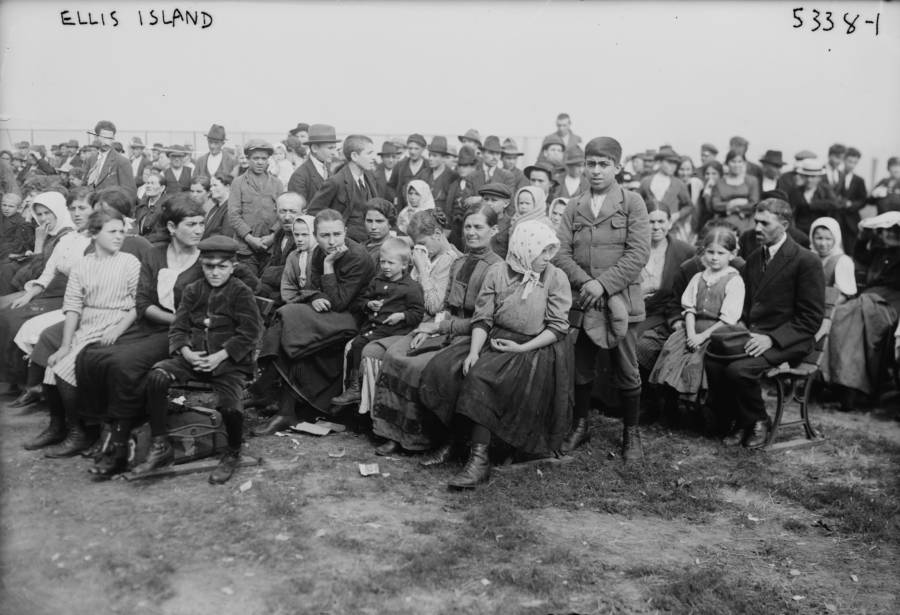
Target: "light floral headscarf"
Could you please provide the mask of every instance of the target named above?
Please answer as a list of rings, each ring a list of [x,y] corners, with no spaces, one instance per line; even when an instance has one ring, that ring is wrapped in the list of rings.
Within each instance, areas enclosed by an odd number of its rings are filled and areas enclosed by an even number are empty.
[[[517,225],[510,239],[506,261],[510,268],[514,271],[523,275],[524,290],[522,296],[523,301],[528,296],[533,288],[540,283],[541,273],[533,270],[532,263],[549,245],[558,250],[560,243],[555,232],[544,223],[539,221],[528,220]]]

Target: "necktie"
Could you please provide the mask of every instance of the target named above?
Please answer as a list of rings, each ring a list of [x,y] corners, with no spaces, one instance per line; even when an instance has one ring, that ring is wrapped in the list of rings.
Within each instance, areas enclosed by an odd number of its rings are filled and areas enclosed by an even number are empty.
[[[88,180],[88,184],[92,186],[96,186],[99,180],[99,176],[102,166],[104,158],[103,154],[98,154],[95,164],[91,170],[90,175]]]
[[[368,200],[368,192],[363,178],[359,178],[357,182],[357,186],[360,193],[364,199]]]
[[[763,263],[762,270],[764,274],[770,262],[771,258],[770,250],[768,246],[763,246]]]

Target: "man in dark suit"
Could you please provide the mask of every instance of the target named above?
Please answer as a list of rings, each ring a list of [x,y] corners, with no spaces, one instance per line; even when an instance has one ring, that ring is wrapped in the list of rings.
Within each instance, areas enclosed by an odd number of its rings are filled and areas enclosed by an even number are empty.
[[[337,140],[334,126],[322,124],[313,124],[309,129],[308,145],[310,154],[306,161],[295,170],[289,179],[287,190],[302,195],[307,203],[311,203],[315,195],[330,175],[329,167],[337,154]]]
[[[584,173],[585,164],[584,152],[578,145],[567,148],[565,155],[565,161],[566,173],[560,182],[558,191],[555,192],[554,197],[573,198],[577,197],[584,193],[589,191],[590,187],[589,181]]]
[[[841,228],[843,245],[845,253],[852,254],[855,246],[860,218],[859,211],[866,203],[868,195],[867,189],[864,179],[854,173],[862,153],[854,147],[848,147],[844,157],[844,169],[842,190],[839,199],[839,205],[843,205],[843,209],[839,209],[836,215]]]
[[[449,150],[446,138],[436,135],[428,147],[429,156],[428,163],[429,167],[426,182],[430,187],[436,208],[446,212],[450,189],[459,176],[450,168],[449,164],[455,156]]]
[[[513,174],[503,169],[499,164],[502,153],[502,147],[498,137],[492,135],[485,138],[483,148],[481,162],[476,168],[475,172],[468,179],[472,186],[472,190],[476,193],[482,186],[492,183],[501,183],[507,186],[512,194],[515,194],[516,186],[516,180]]]
[[[801,150],[794,155],[795,163],[794,168],[781,174],[777,180],[776,189],[789,195],[793,189],[800,186],[804,183],[803,177],[797,174],[797,169],[803,160],[816,158],[816,154],[809,150]]]
[[[388,185],[396,194],[398,212],[407,206],[406,190],[410,181],[417,179],[428,181],[429,168],[423,156],[424,149],[428,145],[422,135],[415,133],[407,138],[407,146],[408,157],[400,161],[394,169]]]
[[[503,169],[513,174],[516,182],[515,189],[517,191],[523,187],[528,186],[530,182],[521,169],[517,166],[519,157],[525,154],[519,151],[517,145],[513,139],[508,138],[503,141],[502,148],[501,161]]]
[[[149,159],[145,154],[145,147],[142,141],[139,137],[133,137],[129,144],[130,154],[130,162],[135,180],[136,186],[139,187],[144,184],[143,177],[144,170],[150,163]]]
[[[397,147],[389,141],[384,141],[379,155],[382,161],[377,164],[374,173],[378,195],[392,203],[396,203],[396,195],[393,189],[388,185],[395,166],[396,166],[399,154]]]
[[[835,143],[829,147],[828,153],[827,164],[825,170],[825,182],[836,196],[842,196],[843,191],[844,159],[846,152],[846,148],[843,144]]]
[[[133,199],[136,198],[137,189],[132,169],[128,159],[114,150],[112,146],[116,132],[116,127],[111,121],[102,120],[95,125],[93,133],[89,133],[96,137],[99,143],[98,153],[85,160],[86,178],[85,184],[95,192],[107,188],[117,186],[121,187],[129,193]]]
[[[751,254],[742,274],[746,290],[743,318],[751,333],[742,355],[729,361],[711,357],[708,351],[705,366],[710,388],[710,403],[718,416],[734,418],[734,429],[725,444],[758,447],[766,442],[771,424],[761,392],[760,379],[766,371],[784,362],[795,364],[813,349],[814,337],[824,317],[825,285],[823,269],[819,258],[811,252],[798,246],[786,233],[792,217],[790,204],[780,199],[765,199],[756,206],[755,216],[756,232],[762,247]]]
[[[197,160],[192,173],[192,180],[202,175],[210,178],[220,175],[230,175],[237,163],[236,157],[223,149],[226,138],[225,128],[221,125],[213,124],[206,135],[209,151]]]
[[[165,170],[164,175],[166,182],[166,189],[165,196],[168,197],[183,192],[189,191],[192,182],[191,173],[184,165],[185,157],[187,152],[183,145],[174,145],[166,150],[170,164],[169,167]]]
[[[376,181],[373,172],[375,167],[376,151],[372,139],[361,135],[350,135],[344,140],[343,151],[346,163],[335,175],[326,180],[309,204],[307,213],[312,216],[325,209],[332,209],[341,213],[345,224],[347,236],[360,243],[365,243],[368,237],[368,233],[365,224],[366,203],[377,195]]]

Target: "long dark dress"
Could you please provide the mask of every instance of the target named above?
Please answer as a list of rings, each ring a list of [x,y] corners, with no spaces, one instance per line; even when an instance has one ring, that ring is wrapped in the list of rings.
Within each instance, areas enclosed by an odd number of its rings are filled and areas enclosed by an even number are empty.
[[[505,339],[524,344],[547,328],[557,336],[556,343],[538,349],[520,353],[496,351],[486,341],[479,358],[465,377],[461,378],[461,367],[449,353],[440,355],[428,365],[422,377],[421,394],[423,403],[447,426],[456,411],[489,429],[494,436],[522,451],[535,454],[549,454],[558,449],[572,424],[572,341],[569,335],[568,313],[572,304],[571,291],[567,276],[552,264],[541,274],[541,280],[525,298],[521,274],[516,273],[504,262],[491,267],[484,280],[471,326],[485,329],[490,339]]]
[[[415,451],[432,449],[446,428],[425,408],[420,397],[420,383],[425,368],[438,356],[445,356],[448,363],[458,363],[456,372],[460,369],[469,347],[471,324],[477,298],[486,274],[491,265],[502,262],[501,258],[491,250],[486,249],[476,253],[470,252],[452,264],[446,307],[451,317],[441,324],[441,330],[447,333],[429,340],[435,347],[431,350],[412,356],[408,355],[411,336],[401,338],[390,347],[384,355],[372,412],[373,432],[380,436],[396,441],[406,450]]]

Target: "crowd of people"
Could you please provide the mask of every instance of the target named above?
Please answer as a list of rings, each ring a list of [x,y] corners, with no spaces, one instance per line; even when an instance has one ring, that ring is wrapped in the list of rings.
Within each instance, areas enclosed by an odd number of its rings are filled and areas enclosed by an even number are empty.
[[[189,147],[129,141],[127,156],[111,121],[98,121],[86,146],[72,140],[47,149],[24,142],[0,154],[0,377],[17,396],[11,407],[45,402],[51,416],[47,427],[25,446],[50,458],[91,457],[97,479],[127,471],[127,441],[134,427],[149,421],[152,442],[147,458],[130,471],[143,475],[174,462],[166,421],[171,387],[198,380],[211,385],[227,434],[227,450],[208,480],[225,483],[239,464],[249,406],[268,418],[251,433],[261,438],[287,429],[301,418],[365,416],[381,456],[405,451],[426,468],[466,457],[449,487],[465,490],[488,480],[492,457],[528,458],[567,454],[591,439],[590,410],[598,404],[622,417],[621,459],[630,464],[644,456],[639,424],[657,420],[704,429],[734,446],[757,447],[767,444],[771,428],[760,380],[774,366],[799,363],[824,341],[820,367],[826,388],[848,412],[889,385],[900,351],[900,157],[888,160],[888,176],[870,190],[855,172],[861,151],[835,143],[824,157],[800,150],[790,166],[779,149],[750,160],[747,139],[733,137],[721,162],[716,145],[703,144],[697,164],[668,144],[627,157],[614,137],[583,140],[572,131],[571,117],[561,113],[535,161],[521,169],[517,143],[469,128],[457,141],[414,134],[377,145],[364,134],[339,138],[333,125],[300,123],[277,145],[258,138],[229,149],[224,126],[213,124],[206,134],[209,152],[196,158]]]

